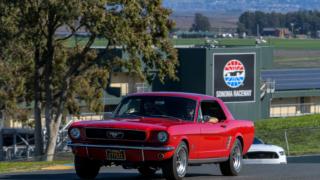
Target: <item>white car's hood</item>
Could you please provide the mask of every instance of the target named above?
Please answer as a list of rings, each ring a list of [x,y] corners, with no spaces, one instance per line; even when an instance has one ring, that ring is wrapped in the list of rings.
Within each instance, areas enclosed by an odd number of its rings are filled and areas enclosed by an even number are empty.
[[[278,152],[283,151],[285,150],[281,147],[275,145],[261,144],[252,144],[248,152],[263,151],[274,152]]]

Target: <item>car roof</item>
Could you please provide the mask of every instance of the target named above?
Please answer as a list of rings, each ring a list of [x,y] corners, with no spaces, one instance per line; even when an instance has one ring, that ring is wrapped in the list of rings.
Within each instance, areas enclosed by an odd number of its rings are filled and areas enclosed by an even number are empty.
[[[127,96],[165,96],[180,97],[192,99],[197,100],[217,100],[217,98],[212,96],[201,94],[194,93],[180,92],[168,92],[161,91],[157,92],[151,92],[135,93]]]

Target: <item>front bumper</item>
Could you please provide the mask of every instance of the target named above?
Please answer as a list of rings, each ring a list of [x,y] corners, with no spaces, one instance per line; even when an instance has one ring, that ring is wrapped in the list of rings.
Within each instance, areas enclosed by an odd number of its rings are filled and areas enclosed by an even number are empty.
[[[171,146],[162,146],[158,147],[148,146],[136,146],[114,145],[110,145],[90,144],[78,143],[74,143],[68,142],[68,146],[72,148],[73,153],[78,156],[85,157],[92,159],[101,160],[106,160],[106,150],[121,150],[125,151],[126,157],[126,161],[133,162],[155,161],[159,161],[163,160],[168,159],[173,155],[175,147]]]

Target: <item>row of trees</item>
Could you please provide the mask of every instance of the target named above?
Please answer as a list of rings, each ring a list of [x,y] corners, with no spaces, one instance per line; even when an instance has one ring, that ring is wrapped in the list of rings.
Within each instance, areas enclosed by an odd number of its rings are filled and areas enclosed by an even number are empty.
[[[320,11],[305,11],[289,12],[285,14],[273,12],[269,13],[258,11],[253,12],[247,11],[242,14],[239,18],[238,27],[238,32],[240,33],[245,32],[250,35],[257,35],[258,30],[261,35],[264,28],[268,27],[279,28],[283,28],[284,27],[294,31],[294,34],[309,34],[315,36],[317,31],[320,30]]]
[[[161,0],[150,1],[146,0],[133,1],[121,0],[101,0],[97,1],[89,0],[31,0],[0,0],[0,108],[8,115],[15,115],[22,102],[33,106],[33,112],[35,120],[35,135],[36,155],[45,157],[48,161],[52,160],[56,144],[57,136],[63,115],[67,113],[75,113],[79,111],[79,101],[83,99],[92,111],[102,111],[102,90],[106,88],[109,73],[116,69],[123,67],[143,78],[148,78],[150,70],[158,69],[158,77],[162,80],[166,77],[175,78],[177,62],[176,52],[169,38],[169,31],[173,26],[173,22],[169,20],[170,11],[161,6]],[[122,59],[118,56],[108,60],[91,48],[97,38],[106,38],[105,50],[110,51],[115,47],[120,47],[129,54],[128,59]],[[80,30],[84,30],[88,33],[88,37],[84,42],[77,41],[76,33]],[[44,114],[48,141],[46,145],[43,144],[43,133],[41,118]],[[62,28],[69,30],[69,34],[63,37],[56,37],[57,30]],[[71,38],[76,42],[70,47]]]

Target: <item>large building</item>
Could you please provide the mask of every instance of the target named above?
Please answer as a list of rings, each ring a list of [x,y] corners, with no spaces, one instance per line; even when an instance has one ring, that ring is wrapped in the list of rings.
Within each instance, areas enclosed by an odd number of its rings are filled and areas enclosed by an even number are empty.
[[[270,109],[270,117],[277,117],[297,116],[301,115],[320,113],[320,68],[310,68],[308,69],[278,69],[262,70],[261,75],[262,79],[270,83],[274,84],[275,91],[271,94],[270,99],[271,104]]]
[[[211,95],[221,98],[229,107],[233,114],[236,118],[257,120],[272,117],[281,117],[320,113],[320,69],[273,69],[273,48],[262,46],[251,46],[252,47],[194,48],[178,48],[180,65],[178,72],[179,82],[175,82],[167,81],[164,85],[157,81],[153,85],[153,91],[178,91],[199,93]]]
[[[179,91],[205,94],[215,96],[222,99],[228,106],[236,118],[257,120],[268,117],[268,99],[266,99],[264,89],[260,89],[264,85],[261,80],[261,70],[271,68],[272,66],[273,52],[271,47],[255,46],[254,47],[212,48],[178,48],[178,50],[180,65],[178,71],[178,76],[180,80],[176,82],[167,81],[164,85],[159,82],[154,82],[153,87],[153,91]]]

